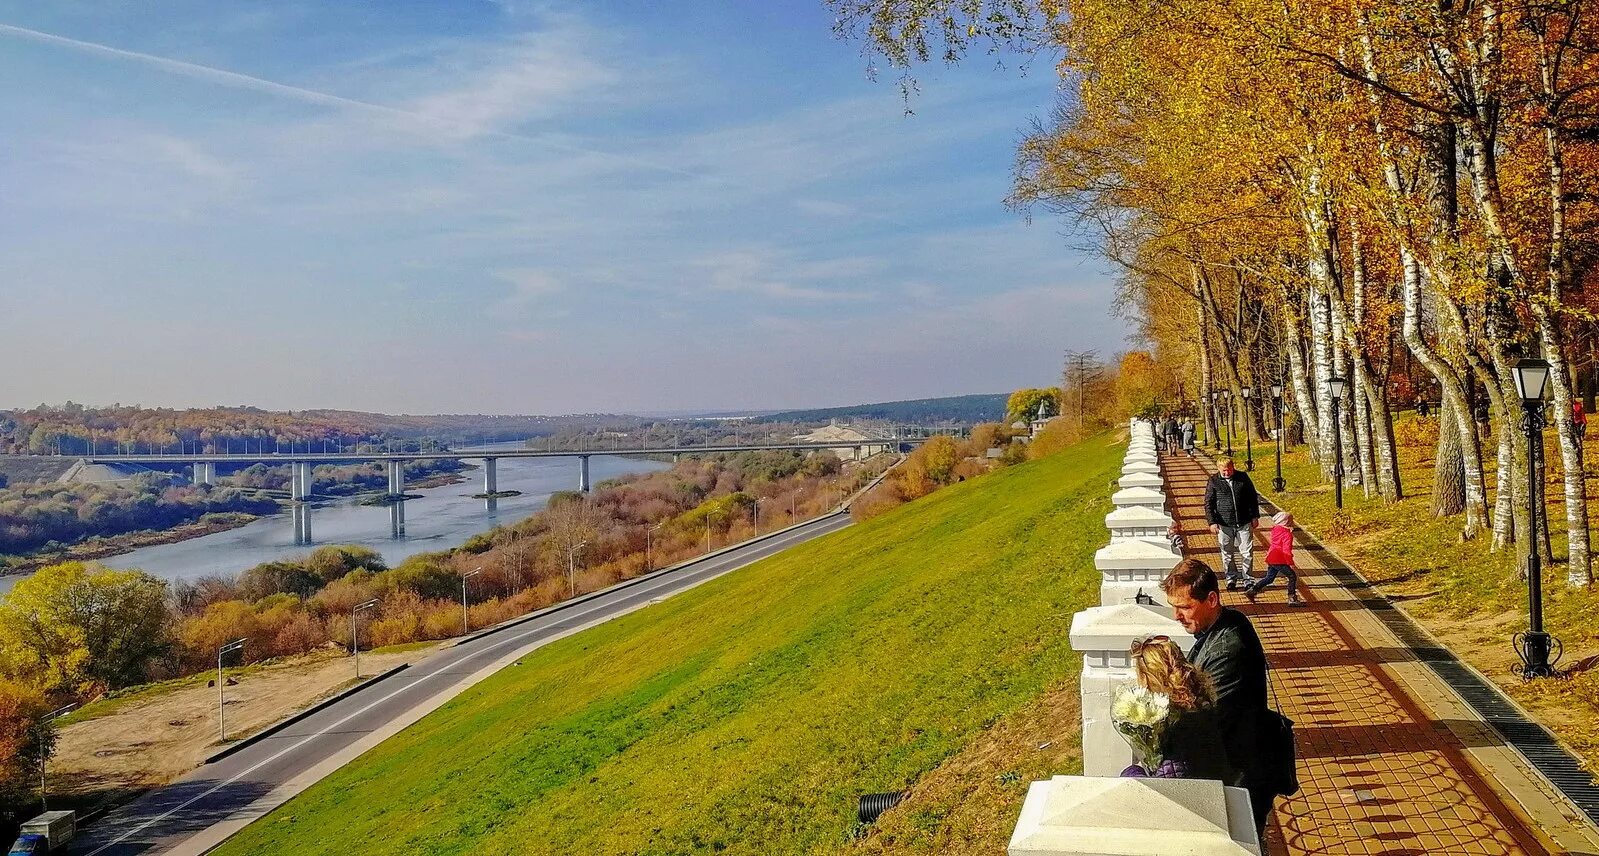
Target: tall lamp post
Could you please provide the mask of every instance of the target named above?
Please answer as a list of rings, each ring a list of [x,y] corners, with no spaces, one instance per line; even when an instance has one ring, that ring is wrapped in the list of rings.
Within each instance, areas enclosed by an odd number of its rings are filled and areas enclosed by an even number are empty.
[[[1339,509],[1343,508],[1343,496],[1342,483],[1343,471],[1339,409],[1345,385],[1344,377],[1332,376],[1328,381],[1331,404],[1331,429],[1334,439],[1335,453],[1333,471],[1335,494],[1335,507]]]
[[[1244,417],[1243,432],[1246,438],[1246,471],[1253,472],[1252,445],[1251,416],[1252,390],[1251,386],[1244,386],[1241,391],[1244,402]]]
[[[50,712],[42,718],[41,726],[38,731],[39,749],[41,811],[48,811],[46,771],[48,755],[45,739],[50,730],[42,726],[54,722],[77,708],[79,703],[74,702]]]
[[[462,591],[463,627],[463,636],[469,633],[468,588],[468,579],[481,573],[483,568],[479,567],[467,572],[463,572],[461,577]]]
[[[243,650],[247,637],[234,640],[219,647],[217,660],[218,668],[218,674],[217,683],[219,699],[219,734],[222,741],[226,740],[225,718],[224,673],[224,656],[229,653]]]
[[[653,558],[652,549],[653,533],[665,526],[667,521],[663,521],[653,527],[646,528],[646,572],[653,571]]]
[[[1274,492],[1280,493],[1285,490],[1286,484],[1282,474],[1283,427],[1283,387],[1280,382],[1272,384],[1271,388],[1273,400],[1273,407],[1276,425],[1275,451],[1276,473],[1273,483]]]
[[[1541,468],[1542,434],[1546,424],[1542,400],[1550,369],[1548,361],[1535,358],[1521,358],[1513,367],[1514,378],[1523,406],[1522,425],[1528,441],[1528,483],[1527,487],[1529,529],[1536,531],[1539,506],[1538,478]],[[1561,644],[1544,631],[1541,598],[1541,558],[1536,537],[1528,537],[1527,542],[1527,572],[1529,596],[1529,629],[1514,636],[1512,642],[1522,662],[1519,672],[1523,678],[1547,677],[1555,674],[1554,663],[1560,657]]]
[[[589,543],[585,541],[578,544],[569,549],[569,566],[568,570],[569,588],[569,596],[575,597],[575,556]]]
[[[358,680],[361,675],[359,656],[358,617],[361,612],[374,608],[380,602],[375,598],[357,605],[352,609],[351,618],[351,627],[352,651],[354,656],[355,676]]]

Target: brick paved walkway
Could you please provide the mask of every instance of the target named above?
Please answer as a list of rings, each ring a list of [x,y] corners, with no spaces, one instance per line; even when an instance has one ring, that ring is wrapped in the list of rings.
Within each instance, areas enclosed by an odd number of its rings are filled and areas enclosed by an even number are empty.
[[[1382,854],[1386,856],[1420,856],[1424,854],[1540,854],[1590,850],[1557,846],[1537,830],[1557,807],[1526,769],[1477,756],[1512,753],[1445,686],[1429,679],[1415,657],[1331,575],[1313,551],[1295,550],[1306,607],[1289,607],[1281,578],[1252,605],[1240,593],[1223,592],[1225,602],[1250,614],[1268,652],[1280,708],[1296,723],[1301,791],[1289,800],[1279,800],[1267,843],[1273,854]],[[1209,462],[1179,456],[1165,459],[1168,499],[1187,539],[1188,552],[1221,570],[1216,541],[1204,523],[1203,492]],[[1258,577],[1265,571],[1264,525],[1258,532],[1253,566]],[[1261,471],[1256,483],[1269,484],[1269,475]]]

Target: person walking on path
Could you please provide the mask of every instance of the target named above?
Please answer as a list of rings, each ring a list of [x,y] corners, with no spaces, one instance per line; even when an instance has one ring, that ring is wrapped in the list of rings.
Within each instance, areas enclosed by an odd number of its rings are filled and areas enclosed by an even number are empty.
[[[1204,501],[1207,521],[1211,532],[1217,536],[1228,590],[1233,592],[1240,584],[1252,583],[1253,555],[1253,534],[1259,518],[1259,500],[1255,487],[1247,474],[1237,471],[1231,458],[1222,458],[1218,463],[1218,471],[1207,482]]]
[[[1273,582],[1279,574],[1285,575],[1288,592],[1288,604],[1296,606],[1304,605],[1304,601],[1300,598],[1297,585],[1297,570],[1293,560],[1293,518],[1288,511],[1280,511],[1272,517],[1273,525],[1269,537],[1269,545],[1266,557],[1267,574],[1259,580],[1246,586],[1245,594],[1252,603],[1258,594]]]
[[[1196,427],[1192,417],[1188,417],[1183,420],[1181,427],[1181,438],[1182,448],[1190,458],[1194,457],[1196,450],[1195,444],[1196,436]]]
[[[1249,619],[1239,611],[1221,605],[1216,573],[1200,559],[1183,559],[1161,583],[1178,622],[1196,639],[1187,659],[1208,677],[1214,686],[1222,740],[1235,777],[1226,783],[1245,788],[1249,792],[1257,833],[1262,833],[1276,796],[1272,773],[1283,760],[1271,756],[1270,743],[1262,739],[1270,722],[1267,694],[1267,664],[1263,646]]]
[[[1198,778],[1232,782],[1238,779],[1229,762],[1222,734],[1215,688],[1209,676],[1189,662],[1175,643],[1165,636],[1156,636],[1134,641],[1128,653],[1139,685],[1148,691],[1166,695],[1170,701],[1169,723],[1161,739],[1162,762],[1150,775],[1163,778]],[[1134,764],[1123,771],[1122,776],[1146,776],[1142,767]]]
[[[1169,415],[1164,425],[1165,447],[1168,455],[1177,455],[1180,442],[1180,428],[1175,415]]]

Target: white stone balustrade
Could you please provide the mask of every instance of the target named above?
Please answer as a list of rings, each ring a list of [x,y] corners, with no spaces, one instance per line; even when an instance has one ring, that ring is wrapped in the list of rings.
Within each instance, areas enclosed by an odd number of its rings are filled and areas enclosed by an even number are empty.
[[[1097,778],[1081,776],[1060,776],[1031,784],[1007,851],[1010,856],[1239,856],[1260,856],[1262,849],[1254,829],[1247,791],[1210,780],[1185,779]]]
[[[1119,508],[1124,507],[1138,506],[1160,510],[1164,510],[1166,503],[1166,496],[1164,491],[1152,487],[1136,486],[1124,488],[1115,492],[1111,497],[1112,505]]]
[[[1100,606],[1134,603],[1140,594],[1152,598],[1158,606],[1169,606],[1167,597],[1160,587],[1160,583],[1182,557],[1172,549],[1168,541],[1142,538],[1113,539],[1109,545],[1098,550],[1095,555],[1095,567],[1101,575]]]
[[[1122,470],[1123,475],[1138,473],[1160,475],[1160,468],[1158,463],[1151,461],[1131,460],[1124,463]]]
[[[1136,681],[1131,669],[1129,649],[1133,641],[1153,635],[1166,635],[1186,652],[1194,641],[1172,617],[1170,608],[1132,604],[1090,607],[1073,616],[1069,636],[1073,650],[1083,654],[1084,660],[1080,681],[1082,722],[1083,770],[1088,776],[1117,776],[1134,761],[1132,750],[1114,728],[1110,713],[1115,692],[1121,687],[1134,685]]]
[[[1141,506],[1119,507],[1106,515],[1105,521],[1112,539],[1137,537],[1148,538],[1165,538],[1173,519],[1162,511]]]
[[[1160,475],[1148,473],[1131,473],[1122,476],[1118,482],[1119,488],[1141,487],[1164,488],[1164,480]]]

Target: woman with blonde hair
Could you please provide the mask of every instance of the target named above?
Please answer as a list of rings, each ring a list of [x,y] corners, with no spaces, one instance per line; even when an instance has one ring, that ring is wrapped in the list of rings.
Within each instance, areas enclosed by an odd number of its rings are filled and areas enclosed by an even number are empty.
[[[1165,636],[1155,636],[1133,642],[1129,652],[1134,672],[1140,685],[1148,691],[1166,695],[1170,702],[1167,725],[1161,740],[1162,762],[1153,774],[1158,777],[1212,779],[1235,785],[1234,765],[1228,759],[1219,726],[1215,689],[1209,677],[1190,663],[1175,643]],[[1144,775],[1136,765],[1127,769],[1123,775]]]

